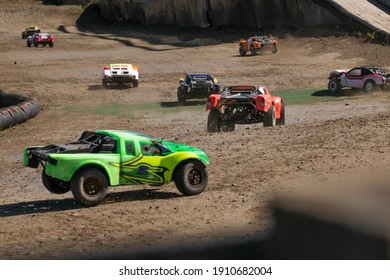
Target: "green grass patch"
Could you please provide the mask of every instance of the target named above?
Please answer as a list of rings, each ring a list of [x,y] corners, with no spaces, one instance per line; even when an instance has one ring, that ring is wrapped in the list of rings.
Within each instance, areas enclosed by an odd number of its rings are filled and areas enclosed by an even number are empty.
[[[65,108],[67,111],[80,112],[90,114],[99,115],[116,116],[124,118],[132,119],[141,118],[155,118],[163,114],[171,114],[176,113],[182,111],[188,111],[205,110],[205,100],[201,102],[195,102],[189,101],[187,106],[181,106],[176,102],[166,102],[154,103],[150,102],[146,103],[126,104],[108,104],[86,105],[82,105],[68,106]]]
[[[153,102],[125,104],[107,104],[66,106],[66,110],[75,112],[79,112],[97,115],[101,115],[116,116],[130,119],[149,118],[155,118],[160,116],[163,114],[172,114],[184,111],[204,111],[206,100],[187,100],[187,106],[180,106],[177,101],[161,102]],[[291,90],[272,91],[273,95],[281,96],[284,100],[286,104],[291,105],[308,104],[322,102],[328,102],[346,100],[359,96],[365,96],[366,94],[350,90],[344,90],[338,94],[330,94],[327,90],[321,89],[295,89]]]
[[[340,93],[336,95],[328,92],[328,90],[320,89],[294,89],[290,90],[275,91],[271,93],[274,95],[277,95],[282,97],[286,104],[293,105],[302,104],[306,104],[322,102],[339,101],[356,97],[356,94],[355,96],[351,94],[350,90],[344,90]]]

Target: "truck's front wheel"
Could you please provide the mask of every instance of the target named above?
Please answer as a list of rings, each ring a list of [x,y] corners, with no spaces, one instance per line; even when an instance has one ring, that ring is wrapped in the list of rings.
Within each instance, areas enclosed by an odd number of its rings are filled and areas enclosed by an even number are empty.
[[[84,206],[95,206],[102,202],[106,196],[108,184],[106,177],[100,170],[92,168],[93,169],[84,169],[76,173],[76,175],[72,178],[71,183],[71,190],[75,199]]]
[[[285,106],[283,100],[281,103],[280,116],[280,118],[276,120],[276,125],[285,125]]]
[[[251,55],[253,56],[257,54],[257,52],[254,46],[252,45],[251,44],[250,49]]]
[[[174,179],[177,187],[179,191],[185,195],[195,195],[199,194],[204,191],[207,186],[208,182],[208,174],[207,169],[204,164],[197,160],[189,160],[184,163],[180,166],[179,166]]]
[[[177,98],[180,105],[184,105],[185,107],[186,103],[186,92],[179,87],[177,91]]]
[[[57,194],[62,194],[66,193],[71,190],[70,189],[69,183],[63,182],[55,179],[49,176],[45,173],[45,170],[43,170],[42,173],[42,180],[43,184],[47,190],[48,190],[52,193]]]
[[[339,79],[334,78],[330,80],[328,84],[328,91],[333,94],[336,94],[340,92],[342,87],[341,83]]]
[[[239,49],[239,53],[241,56],[245,56],[247,51],[245,49],[243,45],[240,45]]]

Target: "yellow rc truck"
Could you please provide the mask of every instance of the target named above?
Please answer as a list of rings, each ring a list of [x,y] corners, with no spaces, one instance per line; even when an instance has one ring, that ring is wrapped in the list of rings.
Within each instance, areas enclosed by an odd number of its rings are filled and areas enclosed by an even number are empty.
[[[29,26],[31,27],[27,27],[22,33],[22,39],[26,39],[29,36],[31,36],[36,33],[40,33],[40,31],[41,31],[39,27],[35,26]]]

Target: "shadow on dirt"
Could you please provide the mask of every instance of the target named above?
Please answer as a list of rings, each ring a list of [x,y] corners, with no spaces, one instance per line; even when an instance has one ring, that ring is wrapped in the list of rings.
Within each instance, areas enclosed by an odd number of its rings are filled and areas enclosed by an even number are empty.
[[[233,55],[230,57],[234,57],[238,58],[239,57],[244,59],[246,58],[250,58],[265,56],[276,55],[271,52],[261,52],[263,53],[258,53],[254,55],[249,54],[251,53],[246,53],[248,54],[241,56],[243,55],[237,54],[237,55]],[[238,54],[238,46],[237,48],[237,52]]]
[[[144,189],[142,190],[134,190],[108,194],[104,203],[104,204],[131,201],[157,200],[174,198],[182,196],[178,194],[173,192],[163,192],[152,189]]]
[[[339,97],[358,96],[364,96],[368,94],[368,93],[365,92],[357,89],[344,89],[339,92],[340,93],[334,94],[336,93],[331,93],[327,90],[322,90],[312,93],[312,96],[321,97]]]
[[[204,46],[212,44],[219,44],[225,42],[230,42],[236,39],[236,35],[228,35],[220,36],[217,30],[210,28],[181,27],[173,26],[152,25],[144,26],[125,22],[113,21],[109,21],[100,16],[100,11],[98,5],[90,5],[84,9],[84,10],[77,20],[76,23],[78,29],[81,33],[88,32],[93,33],[92,36],[96,36],[100,38],[100,34],[114,34],[119,37],[126,38],[140,39],[154,45],[162,45],[166,44],[178,47],[189,47]]]
[[[66,199],[61,199],[43,200],[23,202],[10,204],[0,205],[0,217],[10,217],[15,216],[36,214],[72,210],[80,209],[85,207],[80,205],[72,198],[68,198]],[[102,205],[107,204],[130,201],[156,200],[180,197],[181,195],[171,192],[159,192],[150,189],[148,190],[134,190],[108,194]]]
[[[88,87],[87,89],[91,91],[109,90],[124,90],[134,88],[130,85],[122,84],[113,84],[115,85],[110,85],[106,87],[105,87],[101,85],[88,85]]]
[[[108,30],[105,32],[113,34],[111,35],[105,34],[107,35],[100,34],[100,35],[95,33],[93,34],[79,33],[75,33],[68,30],[65,26],[61,25],[56,29],[59,31],[64,33],[73,34],[86,37],[93,37],[105,40],[116,41],[126,46],[140,48],[149,51],[165,51],[182,49],[184,47],[164,48],[158,48],[158,49],[146,46],[141,46],[137,45],[130,41],[128,40],[131,39],[145,39],[146,37],[144,38],[135,36],[135,34],[124,36],[123,34],[117,33],[112,33],[113,30]],[[157,44],[159,43],[154,43]]]
[[[160,101],[160,106],[164,108],[182,107],[195,106],[205,105],[206,104],[206,100],[190,100],[192,101],[187,101],[185,106],[184,106],[177,101],[161,102]]]
[[[64,200],[55,199],[53,200],[43,200],[23,202],[11,204],[1,205],[0,208],[0,217],[7,217],[14,216],[35,214],[53,212],[78,209],[83,207],[75,203],[74,199],[62,199]]]

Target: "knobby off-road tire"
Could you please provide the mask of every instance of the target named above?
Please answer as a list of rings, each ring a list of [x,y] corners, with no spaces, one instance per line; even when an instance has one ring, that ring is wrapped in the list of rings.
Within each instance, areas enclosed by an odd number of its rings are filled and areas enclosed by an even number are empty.
[[[50,48],[54,47],[54,43],[52,42],[50,42],[48,43]]]
[[[336,78],[334,78],[330,80],[328,84],[328,91],[333,94],[336,94],[340,92],[342,87],[341,84],[340,80]]]
[[[178,103],[181,105],[185,106],[186,104],[186,94],[182,91],[183,90],[179,87],[177,91],[177,95]]]
[[[102,86],[106,88],[107,86],[108,88],[108,82],[107,81],[103,79],[102,82]]]
[[[207,131],[210,133],[220,132],[221,128],[221,113],[216,109],[211,109],[211,110],[208,116],[207,125]]]
[[[38,47],[38,42],[34,42],[34,47]]]
[[[244,47],[245,46],[241,45],[239,47],[239,53],[241,56],[245,56],[247,52]]]
[[[252,56],[256,55],[256,53],[257,53],[255,48],[252,44],[250,47],[250,51]]]
[[[276,112],[275,107],[273,104],[266,113],[265,113],[263,122],[263,126],[266,127],[272,127],[276,125]]]
[[[284,102],[281,102],[281,105],[280,118],[276,120],[276,125],[281,126],[281,125],[285,125],[285,106]]]
[[[31,47],[31,42],[29,41],[27,41],[27,47]]]
[[[207,169],[203,163],[197,160],[188,160],[179,166],[174,179],[176,185],[178,189],[182,194],[187,195],[195,195],[199,194],[204,191],[207,186],[208,182],[208,173]]]
[[[68,192],[69,191],[70,191],[70,185],[64,182],[61,182],[49,176],[45,173],[45,170],[43,170],[42,173],[42,180],[43,184],[47,190],[48,190],[52,193],[57,194],[63,194]]]
[[[221,126],[221,130],[224,132],[231,132],[235,130],[235,123],[225,123],[227,124],[222,124]]]
[[[376,87],[376,83],[375,82],[371,80],[367,80],[364,84],[364,87],[363,88],[365,92],[369,93],[375,91]]]
[[[134,80],[133,83],[133,87],[138,87],[139,80],[138,82],[138,80]]]
[[[77,172],[73,177],[71,181],[71,190],[76,201],[82,205],[87,207],[91,206],[95,206],[102,202],[106,196],[108,185],[107,179],[105,175],[99,170],[94,168],[88,169],[83,169]]]

